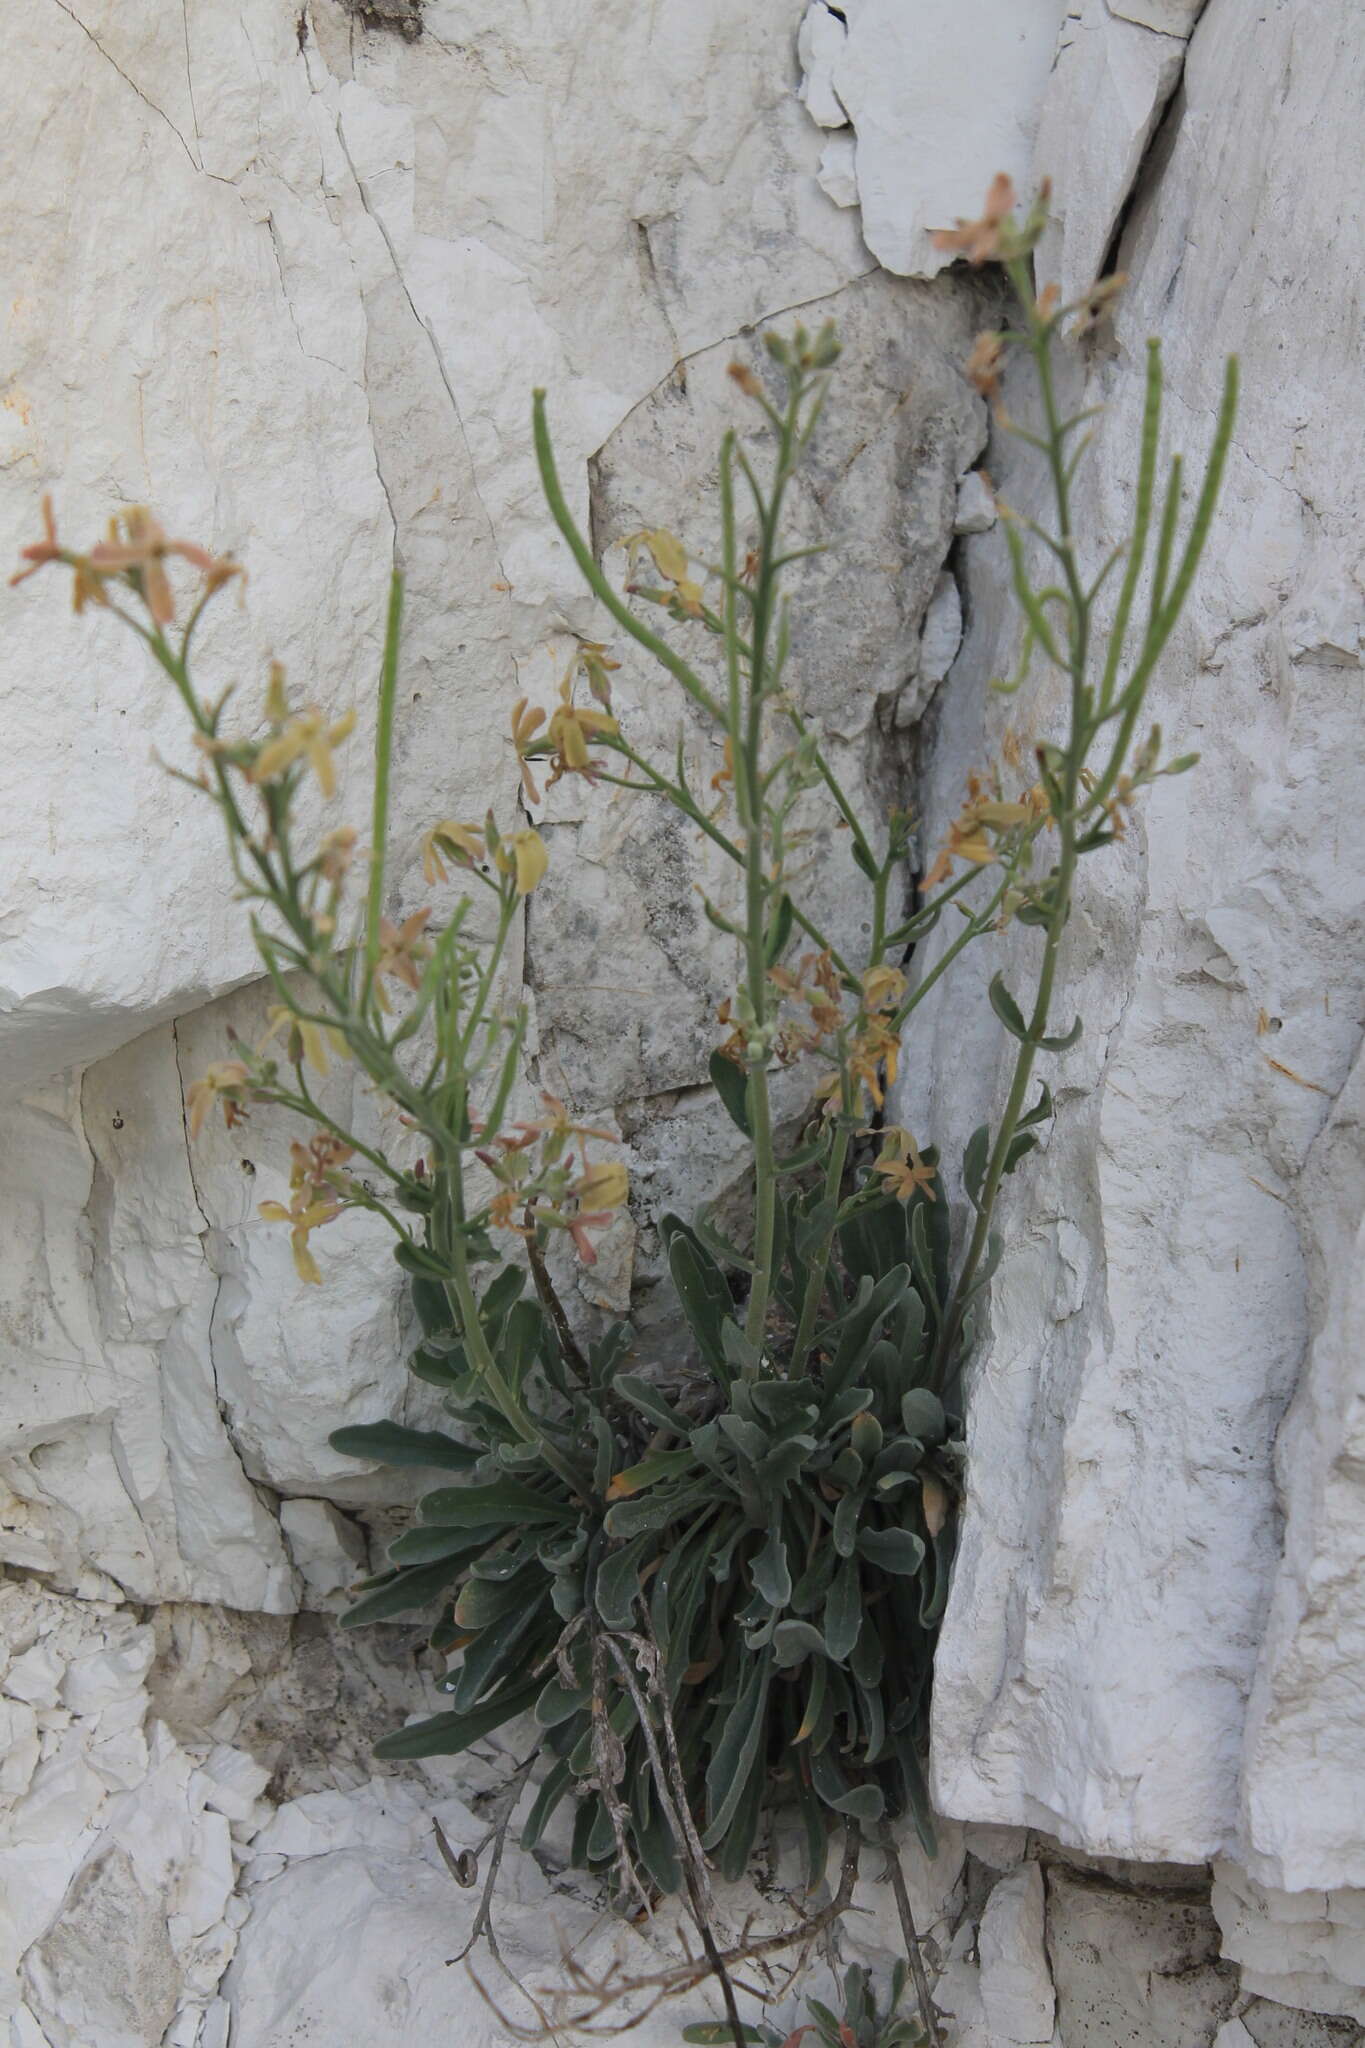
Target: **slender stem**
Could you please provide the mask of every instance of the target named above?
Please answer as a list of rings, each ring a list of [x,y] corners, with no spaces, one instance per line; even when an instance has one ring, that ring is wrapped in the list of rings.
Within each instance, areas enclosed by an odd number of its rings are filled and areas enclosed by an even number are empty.
[[[546,416],[544,390],[533,393],[533,433],[542,486],[549,509],[586,582],[617,623],[671,673],[689,695],[723,727],[726,722],[722,706],[689,665],[665,641],[648,629],[622,601],[604,576],[587,543],[577,527],[565,501],[555,465]]]
[[[373,790],[372,837],[366,923],[367,992],[374,979],[379,957],[387,836],[393,729],[404,580],[396,571],[391,581],[380,681]]]

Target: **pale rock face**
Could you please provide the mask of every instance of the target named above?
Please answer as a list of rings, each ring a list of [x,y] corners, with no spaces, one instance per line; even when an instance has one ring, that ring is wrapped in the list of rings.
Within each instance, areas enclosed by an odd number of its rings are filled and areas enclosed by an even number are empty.
[[[1192,1894],[1177,1890],[1138,1893],[1098,1886],[1078,1875],[1054,1868],[1048,1875],[1048,1948],[1056,1990],[1058,2031],[1067,2048],[1104,2048],[1124,2040],[1140,2041],[1144,2048],[1206,2048],[1237,1996],[1237,1976],[1231,1965],[1219,1960],[1219,1931],[1201,1890]]]
[[[1037,259],[1039,280],[1058,283],[1064,303],[1075,301],[1102,274],[1122,208],[1170,96],[1181,76],[1187,37],[1198,9],[1168,7],[1119,9],[1106,0],[1084,0],[1065,17],[1038,128],[1034,155],[1039,174],[1053,180],[1054,220],[1041,243]],[[1162,33],[1154,14],[1175,18],[1183,12],[1185,24]]]
[[[841,9],[847,25],[833,18],[823,0],[812,0],[802,38],[806,108],[822,126],[837,127],[837,112],[857,133],[856,178],[864,240],[884,268],[903,275],[931,277],[953,259],[932,246],[931,232],[977,214],[993,173],[1006,171],[1022,188],[1029,170],[1036,122],[1066,0],[862,0]]]
[[[987,2026],[1005,2042],[1025,2044],[1052,2042],[1056,2000],[1046,1951],[1044,1878],[1040,1864],[1031,1861],[998,1881],[989,1895],[978,1932],[981,2001]]]
[[[1220,1925],[1223,1955],[1240,1964],[1244,1988],[1278,2003],[1328,2015],[1341,2015],[1365,2024],[1365,1890],[1298,1890],[1290,1892],[1263,1887],[1232,1863],[1215,1864],[1211,1905]]]
[[[1119,261],[1132,280],[1087,386],[1110,405],[1076,510],[1101,553],[1127,520],[1144,336],[1164,334],[1171,438],[1193,459],[1206,445],[1223,353],[1240,348],[1246,391],[1217,527],[1187,622],[1162,666],[1152,704],[1173,749],[1203,748],[1194,777],[1161,787],[1124,848],[1094,863],[1077,908],[1064,984],[1086,1034],[1050,1075],[1062,1109],[1047,1150],[1004,1217],[1008,1249],[970,1399],[971,1503],[938,1663],[933,1782],[946,1810],[999,1823],[1036,1825],[1106,1855],[1198,1861],[1216,1852],[1325,1888],[1358,1883],[1353,1749],[1359,1724],[1334,1675],[1352,1655],[1359,1516],[1351,1504],[1358,1338],[1343,1342],[1362,1192],[1352,1092],[1365,935],[1358,918],[1360,721],[1350,600],[1359,573],[1358,478],[1335,423],[1362,375],[1360,334],[1339,287],[1334,163],[1305,179],[1308,154],[1348,122],[1362,53],[1344,48],[1338,19],[1270,10],[1249,36],[1242,11],[1211,0],[1190,42],[1182,110],[1141,190]],[[1012,658],[1013,628],[1002,628],[997,542],[967,543],[970,636],[941,704],[935,832],[958,804],[965,771],[993,751],[1019,703],[985,709],[984,680]],[[990,1072],[994,1039],[975,1035],[965,976],[945,1017],[933,1101],[912,1106],[953,1158],[980,1113],[960,1085],[973,1044]],[[1316,317],[1292,322],[1306,365],[1288,374],[1266,299],[1269,278]],[[1311,1340],[1315,1356],[1275,1466],[1275,1439]],[[1032,510],[1034,484],[1005,451],[1006,494]],[[1056,704],[1042,683],[1024,717],[1046,734]],[[1005,969],[1018,986],[1029,941]]]
[[[1356,192],[1360,49],[1340,10],[1193,0],[763,1],[427,3],[374,34],[344,0],[61,0],[12,39],[4,81],[9,349],[0,381],[0,537],[12,555],[52,485],[65,538],[85,542],[113,504],[149,499],[180,533],[241,552],[251,584],[209,617],[200,675],[240,681],[243,730],[269,654],[329,713],[361,712],[335,815],[359,821],[387,573],[404,568],[408,597],[391,909],[418,901],[417,834],[436,815],[516,814],[507,708],[520,692],[548,704],[576,633],[602,627],[543,511],[526,432],[529,388],[545,384],[569,502],[602,545],[661,522],[712,552],[714,446],[742,406],[724,372],[764,324],[837,318],[848,352],[797,518],[802,539],[843,543],[800,579],[799,680],[852,789],[885,805],[924,762],[930,843],[1011,717],[1046,732],[1056,693],[983,711],[984,682],[1014,655],[983,408],[958,371],[973,331],[1002,317],[992,273],[944,276],[929,230],[977,212],[993,172],[1056,177],[1061,211],[1043,266],[1083,291],[1120,228],[1130,292],[1070,396],[1112,406],[1077,508],[1101,547],[1128,514],[1143,336],[1159,330],[1185,454],[1205,446],[1221,354],[1241,349],[1246,393],[1219,529],[1153,708],[1206,757],[1195,780],[1162,787],[1078,904],[1066,984],[1087,1031],[1058,1073],[1059,1127],[1018,1188],[971,1404],[971,1498],[940,1661],[934,1750],[943,1853],[906,1871],[960,2048],[1343,2048],[1365,2009],[1360,1345],[1359,746],[1365,588],[1352,420],[1363,366],[1341,279],[1341,195]],[[193,765],[178,706],[132,645],[41,578],[10,600],[1,830],[10,840],[0,958],[0,1558],[0,2006],[14,2048],[260,2048],[505,2037],[450,1955],[475,1910],[441,1861],[431,1824],[476,1847],[507,1753],[377,1775],[373,1737],[433,1703],[404,1629],[337,1634],[333,1613],[423,1479],[367,1469],[328,1447],[337,1424],[439,1412],[403,1367],[410,1317],[385,1234],[349,1217],[317,1243],[328,1285],[306,1290],[257,1202],[282,1192],[291,1130],[268,1115],[186,1145],[186,1084],[268,1012],[210,809],[150,759]],[[577,1288],[584,1313],[631,1306],[651,1340],[671,1325],[651,1224],[661,1209],[739,1190],[742,1148],[704,1079],[730,963],[694,894],[729,886],[640,800],[564,783],[537,809],[556,861],[512,962],[537,1021],[525,1098],[548,1085],[619,1132],[638,1198]],[[956,1157],[999,1068],[981,961],[958,975],[903,1109]],[[500,1941],[522,1986],[555,1978],[561,1934],[604,1963],[615,1940],[553,1840],[539,1859],[508,1850]],[[632,656],[616,680],[633,736],[672,750],[674,700]],[[880,1967],[897,1937],[889,1888],[867,1877],[849,1944]],[[860,916],[847,862],[819,847],[821,906],[850,945]],[[341,1071],[327,1098],[385,1144],[404,1140]],[[1004,496],[1033,510],[1028,468],[992,446]],[[643,2048],[678,2038],[669,2010],[634,2031]],[[1031,1828],[1133,1866],[1059,1856]],[[801,1112],[808,1076],[791,1072],[778,1107]],[[720,764],[688,728],[701,786]]]

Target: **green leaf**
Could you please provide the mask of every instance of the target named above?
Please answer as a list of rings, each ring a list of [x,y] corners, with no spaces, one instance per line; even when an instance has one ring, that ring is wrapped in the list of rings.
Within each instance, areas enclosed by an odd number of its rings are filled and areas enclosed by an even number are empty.
[[[680,1475],[696,1468],[695,1456],[689,1447],[680,1449],[652,1451],[634,1465],[616,1473],[606,1489],[606,1499],[612,1502],[628,1498],[652,1486],[662,1479]]]
[[[964,1187],[973,1206],[979,1208],[982,1188],[988,1162],[990,1145],[989,1127],[984,1124],[974,1130],[964,1151],[963,1170]]]
[[[542,1683],[537,1678],[510,1689],[467,1713],[449,1712],[418,1722],[381,1739],[375,1746],[375,1755],[385,1760],[411,1760],[430,1756],[458,1754],[533,1705]]]
[[[812,1654],[823,1656],[827,1654],[826,1642],[820,1631],[811,1624],[800,1620],[789,1620],[779,1624],[774,1633],[773,1646],[777,1662],[783,1669],[795,1666]]]
[[[470,1527],[523,1523],[529,1521],[544,1523],[562,1522],[573,1519],[569,1507],[508,1476],[489,1483],[440,1489],[425,1496],[420,1504],[424,1522]]]
[[[573,1774],[567,1759],[563,1759],[548,1773],[529,1814],[521,1838],[521,1846],[528,1851],[533,1850],[538,1844],[552,1814],[573,1785]]]
[[[929,1388],[920,1387],[909,1390],[903,1397],[901,1403],[901,1417],[907,1435],[929,1446],[935,1446],[945,1440],[947,1433],[947,1419],[943,1404]]]
[[[690,1233],[677,1232],[672,1235],[668,1244],[668,1262],[673,1282],[690,1328],[707,1363],[723,1385],[728,1385],[732,1375],[724,1353],[722,1329],[735,1304],[719,1268]]]
[[[792,1598],[792,1583],[786,1547],[778,1526],[773,1526],[767,1541],[751,1560],[750,1573],[753,1585],[765,1602],[773,1609],[785,1608]]]
[[[1078,1040],[1082,1034],[1083,1026],[1082,1019],[1078,1015],[1072,1026],[1065,1034],[1054,1036],[1041,1036],[1037,1042],[1040,1048],[1049,1052],[1058,1053],[1066,1050]]]
[[[1054,1107],[1052,1095],[1046,1083],[1040,1083],[1039,1098],[1033,1109],[1020,1116],[1017,1128],[1021,1130],[1051,1119],[1054,1114]]]
[[[456,1560],[476,1555],[487,1547],[493,1539],[487,1529],[471,1530],[441,1525],[411,1528],[394,1540],[389,1549],[389,1558],[399,1566],[433,1563],[443,1559]]]
[[[646,1550],[652,1547],[653,1532],[646,1531],[603,1559],[597,1570],[594,1599],[597,1613],[608,1628],[625,1629],[630,1627],[634,1618],[635,1602],[639,1594],[639,1570]]]
[[[777,964],[790,940],[794,924],[794,912],[791,900],[784,892],[781,896],[776,912],[766,931],[764,943],[765,964],[770,967]]]
[[[446,1269],[442,1261],[432,1253],[403,1239],[393,1246],[393,1254],[397,1263],[407,1272],[414,1277],[441,1280]]]
[[[669,1430],[675,1435],[685,1435],[687,1428],[686,1421],[672,1409],[659,1391],[638,1376],[622,1373],[614,1379],[614,1389],[627,1401],[659,1426]]]
[[[878,1568],[890,1574],[908,1576],[917,1573],[925,1559],[924,1541],[910,1531],[898,1529],[882,1530],[864,1528],[858,1533],[857,1550]]]
[[[765,1652],[752,1660],[750,1671],[724,1721],[706,1775],[709,1822],[702,1844],[710,1849],[725,1838],[757,1765],[762,1774],[762,1748],[767,1729],[766,1707],[772,1667],[770,1652]]]
[[[558,1726],[589,1707],[591,1699],[591,1687],[567,1688],[559,1678],[552,1678],[545,1685],[535,1705],[535,1717],[539,1726],[548,1729]]]
[[[411,1280],[412,1299],[424,1335],[429,1337],[447,1333],[452,1329],[454,1319],[444,1287],[438,1282],[420,1274]]]
[[[409,1371],[420,1380],[447,1390],[455,1389],[463,1384],[468,1374],[467,1358],[462,1344],[448,1351],[441,1351],[425,1346],[410,1354],[407,1363]]]
[[[458,1566],[450,1560],[442,1560],[424,1566],[402,1571],[387,1583],[365,1595],[341,1616],[341,1626],[348,1629],[387,1619],[428,1605],[450,1587],[458,1572]]]
[[[993,1008],[1005,1027],[1014,1037],[1022,1042],[1028,1042],[1028,1028],[1018,1005],[1005,986],[1002,972],[997,972],[989,985],[989,997]]]
[[[703,2044],[703,2048],[713,2048],[713,2044],[719,2044],[719,2048],[731,2048],[735,2038],[733,2029],[728,2021],[718,2022],[694,2023],[683,2030],[682,2039],[685,2044]],[[741,2035],[743,2042],[757,2044],[762,2048],[766,2037],[756,2028],[746,2023],[741,2023]]]
[[[1011,1173],[1024,1157],[1037,1148],[1038,1140],[1034,1133],[1027,1131],[1016,1131],[1006,1155],[1003,1170],[1005,1174]]]
[[[838,1567],[826,1599],[823,1615],[823,1638],[830,1657],[841,1663],[851,1654],[857,1642],[862,1622],[862,1604],[860,1575],[856,1558],[846,1558]]]
[[[344,1455],[390,1465],[468,1470],[477,1463],[481,1454],[440,1431],[409,1428],[392,1421],[381,1421],[367,1425],[346,1426],[330,1433],[328,1440],[331,1447]]]
[[[709,1066],[710,1078],[731,1120],[747,1138],[752,1136],[747,1107],[748,1081],[745,1069],[719,1051],[715,1051],[710,1055]]]

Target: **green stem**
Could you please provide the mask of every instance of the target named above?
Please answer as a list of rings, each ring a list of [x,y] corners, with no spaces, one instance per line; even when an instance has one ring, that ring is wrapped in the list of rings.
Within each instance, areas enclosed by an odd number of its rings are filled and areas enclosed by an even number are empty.
[[[375,975],[380,952],[380,927],[382,919],[394,716],[403,592],[403,578],[395,571],[391,581],[380,681],[373,792],[372,837],[366,923],[367,996]]]

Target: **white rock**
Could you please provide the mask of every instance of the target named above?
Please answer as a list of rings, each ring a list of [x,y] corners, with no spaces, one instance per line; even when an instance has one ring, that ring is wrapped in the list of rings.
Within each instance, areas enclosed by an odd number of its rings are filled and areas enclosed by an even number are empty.
[[[1223,1954],[1241,1966],[1245,1989],[1283,2004],[1365,2021],[1365,1891],[1281,1891],[1259,1885],[1235,1865],[1225,1862],[1215,1865],[1212,1904],[1222,1932]]]
[[[1028,183],[1033,135],[1066,0],[863,0],[850,19],[844,51],[833,67],[832,88],[856,130],[858,180],[864,240],[883,266],[902,275],[931,276],[954,258],[932,247],[930,232],[977,216],[994,174],[1008,172],[1022,191]]]
[[[816,175],[818,184],[835,205],[847,209],[858,204],[858,190],[856,170],[857,156],[856,137],[840,132],[830,136],[823,149]]]
[[[838,129],[847,124],[848,116],[833,87],[832,78],[835,65],[843,52],[847,36],[846,23],[820,0],[812,0],[802,20],[798,36],[797,50],[803,73],[798,95],[811,118],[822,128]]]
[[[947,676],[961,644],[963,625],[961,594],[955,577],[945,570],[938,578],[930,604],[926,613],[920,648],[919,677],[921,685],[936,687]]]
[[[235,1823],[246,1822],[254,1816],[271,1775],[269,1769],[241,1751],[224,1744],[217,1744],[200,1767],[204,1782],[201,1789],[204,1805]]]
[[[334,1508],[330,1502],[296,1498],[281,1502],[280,1523],[293,1563],[304,1583],[306,1603],[311,1606],[333,1606],[366,1570],[367,1548],[363,1532]]]
[[[1120,16],[1105,0],[1083,0],[1064,24],[1035,142],[1035,175],[1054,182],[1054,217],[1035,258],[1040,282],[1057,282],[1064,302],[1075,300],[1101,275],[1120,216],[1163,111],[1181,75],[1185,54],[1183,35],[1161,35]]]
[[[151,1627],[144,1627],[124,1638],[118,1648],[96,1651],[75,1659],[66,1669],[60,1688],[62,1703],[79,1716],[99,1714],[107,1707],[128,1701],[141,1690],[154,1655],[154,1639]]]
[[[14,1660],[3,1678],[3,1689],[10,1697],[35,1706],[51,1706],[57,1703],[65,1666],[55,1644],[43,1642],[35,1645]]]
[[[1114,16],[1166,34],[1186,37],[1192,32],[1205,4],[1205,0],[1106,0],[1110,11]]]
[[[1044,1880],[1040,1864],[1030,1861],[998,1880],[988,1896],[978,1934],[981,1998],[987,2025],[1007,2043],[1047,2044],[1052,2041],[1056,2002],[1046,1949]]]
[[[972,470],[959,483],[957,507],[954,522],[954,532],[959,535],[973,535],[987,531],[996,523],[998,512],[994,496],[983,474],[977,470]]]
[[[1221,2026],[1214,2037],[1212,2048],[1257,2048],[1254,2038],[1239,2019],[1230,2019]]]
[[[1045,1158],[1020,1171],[1000,1222],[1008,1247],[969,1404],[969,1501],[934,1681],[935,1803],[963,1817],[1044,1829],[1096,1852],[1156,1861],[1291,1855],[1295,1886],[1354,1883],[1359,1714],[1342,1690],[1358,1631],[1359,1515],[1352,1478],[1359,1329],[1346,1336],[1361,1197],[1346,1097],[1339,1137],[1319,1139],[1358,1057],[1361,739],[1355,672],[1336,658],[1337,631],[1298,633],[1301,592],[1343,588],[1359,558],[1360,475],[1335,426],[1365,374],[1361,336],[1336,259],[1339,172],[1305,172],[1365,87],[1365,55],[1330,10],[1294,19],[1270,12],[1249,39],[1242,9],[1211,0],[1188,47],[1181,120],[1135,206],[1119,262],[1132,280],[1116,314],[1114,347],[1086,390],[1073,364],[1065,403],[1110,400],[1074,509],[1100,560],[1128,520],[1145,336],[1164,335],[1170,436],[1191,462],[1203,455],[1224,352],[1241,351],[1245,393],[1226,489],[1188,620],[1159,669],[1151,705],[1173,750],[1204,749],[1193,780],[1164,784],[1123,851],[1093,863],[1074,918],[1061,980],[1086,1035],[1047,1076],[1067,1096]],[[966,555],[972,633],[943,695],[931,844],[959,804],[966,770],[998,754],[1004,727],[1044,736],[1059,708],[1043,682],[1028,701],[987,702],[986,681],[1014,658],[1017,621],[1000,596],[1002,549],[989,537]],[[932,1130],[950,1160],[998,1095],[999,1052],[983,985],[996,964],[1026,988],[1030,940],[958,977],[938,1017],[937,1084],[916,1093],[928,1053],[921,1036],[903,1120]],[[1024,467],[1002,444],[990,466],[1021,510],[1038,510]],[[1059,1286],[1063,1224],[1087,1240],[1089,1259]],[[1275,1437],[1312,1341],[1318,1349],[1275,1467]],[[1291,660],[1284,626],[1330,650]],[[1304,351],[1286,370],[1280,307]],[[1030,401],[1022,379],[1005,394],[1022,418]],[[988,1078],[969,1104],[962,1077],[974,1067]]]

